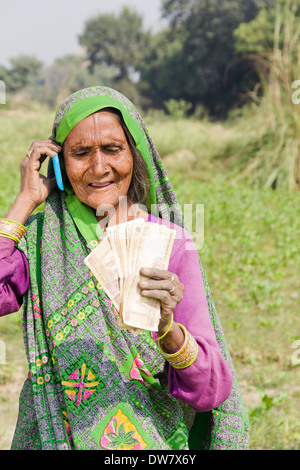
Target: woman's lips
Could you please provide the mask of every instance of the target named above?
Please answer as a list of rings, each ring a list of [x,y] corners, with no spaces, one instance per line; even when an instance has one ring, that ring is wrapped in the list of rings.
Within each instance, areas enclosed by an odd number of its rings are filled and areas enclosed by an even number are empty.
[[[108,181],[110,182],[98,183],[91,183],[88,185],[94,189],[100,189],[105,188],[111,185],[112,183],[113,185],[113,181]]]

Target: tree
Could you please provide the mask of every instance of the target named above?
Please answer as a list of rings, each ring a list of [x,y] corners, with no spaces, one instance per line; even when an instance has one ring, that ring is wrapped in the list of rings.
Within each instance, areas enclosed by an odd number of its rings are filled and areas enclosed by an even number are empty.
[[[86,59],[85,54],[81,53],[75,55],[67,55],[57,59],[40,73],[42,83],[36,89],[36,95],[39,100],[48,104],[56,107],[68,96],[72,93],[82,88],[99,84],[109,85],[115,74],[115,69],[110,67],[106,67],[102,65],[95,65],[93,73],[89,73],[89,63]]]
[[[275,8],[268,9],[264,8],[258,13],[257,17],[248,23],[242,22],[234,32],[235,42],[235,49],[238,54],[264,54],[269,52],[273,49],[275,20]]]
[[[169,77],[164,82],[169,81],[169,88],[165,88],[166,99],[170,98],[170,93],[173,88],[172,78],[181,90],[181,98],[195,105],[202,104],[210,110],[211,114],[222,116],[238,101],[240,90],[247,85],[251,86],[254,79],[252,68],[245,61],[237,62],[234,67],[230,65],[236,57],[234,31],[241,22],[248,22],[255,18],[262,5],[272,0],[246,0],[242,2],[238,0],[164,0],[162,5],[163,15],[169,22],[170,27],[167,35],[169,42],[168,49],[169,55],[159,62],[159,54],[155,52],[153,64],[149,62],[142,74],[143,78],[152,79],[153,89],[161,89],[161,77]],[[175,73],[171,77],[172,69],[169,64],[180,64]],[[175,46],[178,37],[183,40],[180,48]],[[173,54],[171,43],[173,43]]]
[[[79,41],[82,46],[86,47],[87,51],[87,56],[90,61],[90,70],[92,71],[96,64],[103,64],[116,67],[117,70],[116,79],[121,80],[127,79],[132,77],[139,63],[143,59],[144,49],[148,46],[150,34],[144,31],[142,17],[127,7],[123,7],[119,15],[111,14],[104,14],[89,20],[85,23],[85,28],[83,34],[79,36]]]
[[[279,25],[278,21],[279,17],[285,15],[284,11],[287,6],[290,14],[297,23],[300,17],[300,0],[294,0],[288,5],[286,0],[274,0],[273,4],[267,5],[261,9],[256,17],[248,23],[241,23],[234,32],[235,42],[235,49],[238,54],[246,55],[249,54],[258,54],[265,56],[273,52],[275,35]],[[284,40],[284,29],[281,23],[278,40],[278,47],[282,48]]]
[[[184,54],[184,45],[187,33],[183,30],[178,34],[174,36],[171,31],[167,29],[152,36],[150,44],[143,61],[139,63],[140,79],[138,87],[142,95],[147,95],[151,101],[152,106],[158,108],[162,108],[162,104],[171,99],[178,100],[182,98],[183,92],[187,78],[184,73],[187,69],[186,58]]]
[[[34,57],[25,55],[21,55],[15,58],[11,58],[10,61],[11,67],[7,69],[1,65],[0,70],[0,79],[4,80],[6,85],[7,92],[16,92],[20,90],[33,83],[35,79],[43,64],[43,63]]]
[[[252,62],[255,63],[261,78],[261,93],[258,98],[253,92],[254,104],[252,108],[252,120],[256,126],[258,147],[256,152],[239,174],[239,178],[246,177],[248,182],[256,186],[274,189],[278,188],[300,191],[300,125],[299,90],[300,46],[299,42],[300,32],[299,20],[300,16],[300,0],[276,0],[276,7],[267,17],[262,15],[247,25],[247,35],[252,41],[245,40],[246,28],[239,28],[238,35],[242,40],[240,45],[247,58],[250,52]],[[273,17],[273,44],[261,50],[255,36],[258,24],[263,23],[266,27],[270,22]],[[266,45],[270,28],[265,27],[264,34],[260,34],[260,39]],[[257,122],[261,123],[258,127]]]

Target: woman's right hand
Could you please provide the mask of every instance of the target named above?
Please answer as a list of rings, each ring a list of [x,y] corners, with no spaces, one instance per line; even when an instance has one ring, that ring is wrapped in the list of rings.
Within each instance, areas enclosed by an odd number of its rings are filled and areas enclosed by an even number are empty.
[[[23,225],[29,216],[39,205],[43,203],[56,186],[56,182],[55,178],[48,178],[39,172],[42,164],[48,156],[52,158],[58,153],[62,151],[62,147],[49,138],[48,140],[38,141],[33,142],[29,148],[24,159],[20,165],[21,173],[21,181],[19,193],[16,198],[11,208],[8,212],[5,217],[17,221]]]
[[[57,143],[50,139],[46,140],[33,142],[29,148],[24,159],[21,164],[21,183],[19,192],[26,201],[30,202],[37,207],[44,202],[56,185],[56,181],[55,178],[50,179],[39,173],[42,164],[47,157],[54,157],[57,152],[61,152],[62,148]]]

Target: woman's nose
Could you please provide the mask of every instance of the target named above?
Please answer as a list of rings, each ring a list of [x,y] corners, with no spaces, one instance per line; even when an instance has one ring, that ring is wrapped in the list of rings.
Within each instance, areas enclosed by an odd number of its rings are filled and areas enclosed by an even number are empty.
[[[107,173],[109,170],[106,157],[104,153],[100,150],[102,149],[98,149],[92,154],[91,164],[90,166],[94,173],[96,173],[100,175]]]

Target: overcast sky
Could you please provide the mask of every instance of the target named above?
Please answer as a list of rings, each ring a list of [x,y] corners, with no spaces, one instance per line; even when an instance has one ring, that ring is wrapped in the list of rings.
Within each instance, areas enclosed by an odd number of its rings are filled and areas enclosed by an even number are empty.
[[[156,32],[161,27],[160,14],[160,8],[162,0],[69,0],[53,0],[49,1],[41,0],[0,0],[0,64],[7,66],[9,58],[23,54],[34,56],[47,64],[51,64],[54,59],[68,54],[76,53],[80,48],[77,36],[83,32],[85,20],[102,13],[114,12],[118,13],[124,4],[134,8],[144,19],[144,25]]]

